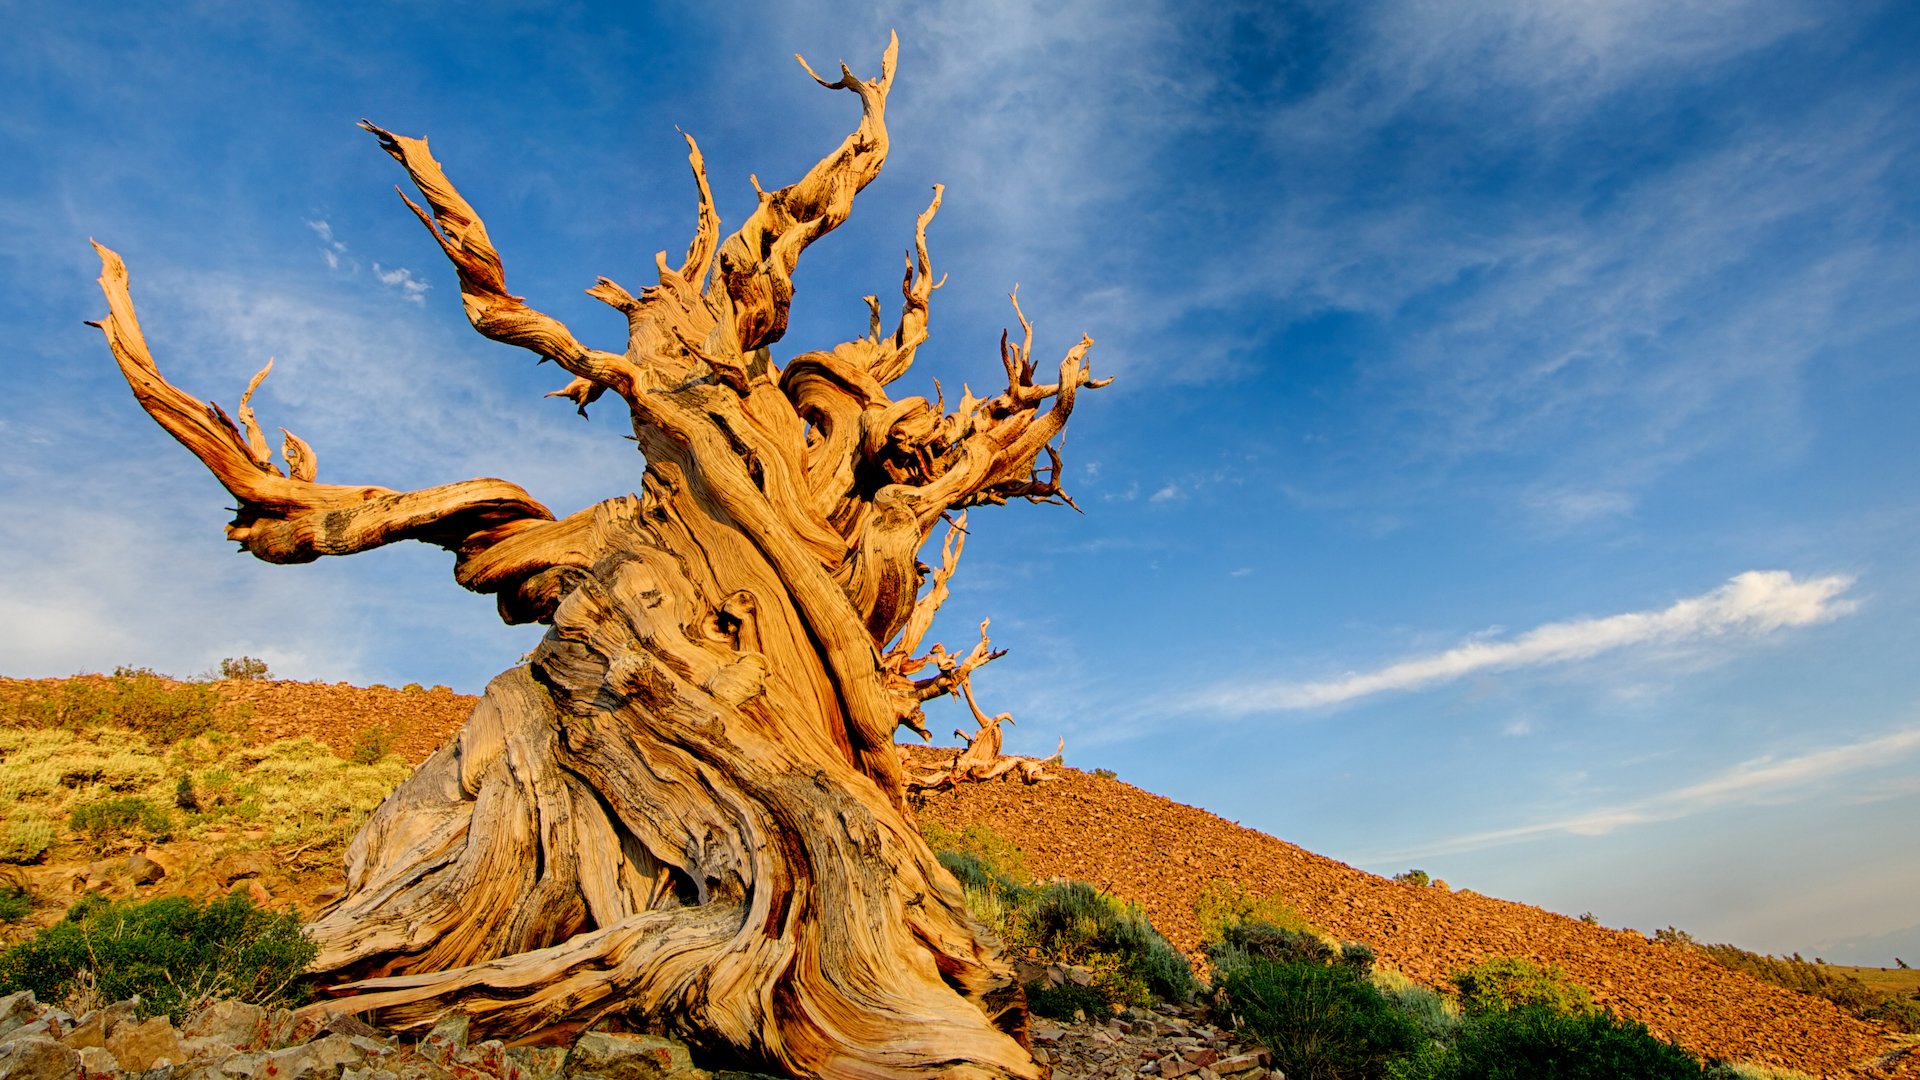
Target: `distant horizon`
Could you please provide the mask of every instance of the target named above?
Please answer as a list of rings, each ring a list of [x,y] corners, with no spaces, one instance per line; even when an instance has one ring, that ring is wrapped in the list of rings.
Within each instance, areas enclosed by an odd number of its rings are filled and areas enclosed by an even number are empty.
[[[1408,2],[1107,6],[764,4],[713,12],[472,3],[451,23],[426,10],[306,4],[11,14],[0,136],[0,318],[13,349],[1,370],[0,671],[23,679],[132,665],[186,675],[247,654],[293,680],[481,689],[539,638],[451,582],[447,554],[418,544],[292,567],[233,557],[225,491],[136,407],[90,320],[104,312],[90,237],[119,250],[160,368],[186,390],[231,408],[263,362],[276,362],[253,405],[317,451],[320,481],[406,488],[499,475],[563,514],[639,487],[642,465],[617,409],[541,399],[563,380],[468,328],[448,264],[392,191],[401,174],[356,120],[424,138],[486,220],[512,287],[602,347],[623,340],[620,319],[581,291],[600,275],[643,288],[656,250],[683,251],[695,213],[681,130],[699,139],[726,228],[754,206],[751,185],[789,182],[852,128],[850,96],[821,90],[791,58],[871,72],[894,29],[902,41],[887,168],[800,266],[792,323],[774,361],[865,332],[864,294],[897,298],[901,256],[935,182],[946,192],[932,228],[931,338],[899,394],[991,387],[1016,284],[1044,366],[1088,332],[1094,373],[1117,381],[1078,404],[1065,448],[1065,485],[1081,507],[980,507],[934,639],[971,641],[982,618],[1007,655],[978,674],[983,707],[1014,714],[1009,751],[1066,759],[1378,874],[1417,868],[1473,890],[1620,925],[1847,963],[1920,962],[1920,663],[1920,140],[1920,8],[1782,0],[1425,6]]]

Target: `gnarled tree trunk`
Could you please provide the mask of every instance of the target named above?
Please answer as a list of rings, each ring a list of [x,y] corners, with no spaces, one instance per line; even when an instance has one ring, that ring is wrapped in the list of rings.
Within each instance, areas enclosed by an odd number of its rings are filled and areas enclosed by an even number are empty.
[[[625,1012],[799,1076],[897,1076],[969,1068],[1033,1078],[1021,989],[910,822],[908,790],[997,773],[998,723],[974,706],[968,677],[992,656],[985,639],[965,654],[918,650],[959,556],[966,507],[1016,498],[1063,502],[1052,443],[1089,376],[1082,339],[1049,384],[1035,383],[1029,344],[1001,341],[1006,391],[956,403],[887,395],[924,339],[932,282],[925,235],[940,195],[920,218],[897,326],[885,333],[876,301],[868,335],[776,365],[767,349],[786,329],[793,266],[805,246],[842,222],[887,153],[884,107],[896,55],[890,45],[878,79],[838,78],[863,104],[859,128],[793,186],[761,194],[756,212],[722,241],[698,150],[688,139],[700,199],[695,238],[678,268],[658,257],[659,282],[636,296],[604,278],[589,292],[627,314],[630,337],[622,353],[585,348],[563,325],[512,296],[483,225],[420,142],[363,124],[406,169],[427,207],[408,202],[456,267],[469,319],[484,335],[529,349],[574,376],[558,394],[585,408],[609,392],[626,404],[647,465],[640,490],[559,521],[517,486],[486,478],[415,492],[316,484],[313,450],[287,434],[284,475],[270,455],[246,394],[236,423],[162,379],[141,337],[118,256],[101,247],[110,316],[100,324],[138,400],[240,499],[227,535],[267,562],[300,562],[414,538],[453,550],[460,585],[497,596],[503,619],[551,626],[529,663],[496,678],[462,731],[394,792],[349,847],[346,894],[312,925],[334,1008],[350,1008],[406,1030],[459,1010],[483,1031],[522,1039]],[[972,748],[945,774],[913,774],[895,753],[896,728],[922,730],[921,702],[959,692],[981,722]],[[915,558],[944,517],[952,525],[938,570]]]

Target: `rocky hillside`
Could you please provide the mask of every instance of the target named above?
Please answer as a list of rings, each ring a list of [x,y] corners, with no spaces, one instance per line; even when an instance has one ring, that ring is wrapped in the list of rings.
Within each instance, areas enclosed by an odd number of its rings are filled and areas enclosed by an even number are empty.
[[[1920,1065],[1881,1029],[1852,1018],[1824,1000],[1787,992],[1718,966],[1691,950],[1652,943],[1637,933],[1590,925],[1530,906],[1459,891],[1397,883],[1111,779],[1058,768],[1059,780],[1031,787],[1006,780],[966,786],[925,799],[922,819],[954,828],[982,822],[1020,847],[1033,874],[1088,880],[1143,906],[1156,926],[1181,948],[1197,953],[1200,933],[1191,902],[1210,881],[1227,880],[1259,894],[1278,893],[1314,923],[1336,936],[1371,944],[1382,962],[1430,986],[1444,986],[1449,973],[1492,956],[1519,956],[1562,967],[1601,1003],[1706,1057],[1773,1064],[1816,1075],[1920,1076]],[[264,738],[311,735],[344,755],[368,728],[388,732],[395,749],[416,763],[456,730],[475,700],[441,688],[372,688],[273,681],[233,681],[217,684],[223,698],[248,704],[249,724]],[[331,867],[317,871],[294,895],[327,888]]]

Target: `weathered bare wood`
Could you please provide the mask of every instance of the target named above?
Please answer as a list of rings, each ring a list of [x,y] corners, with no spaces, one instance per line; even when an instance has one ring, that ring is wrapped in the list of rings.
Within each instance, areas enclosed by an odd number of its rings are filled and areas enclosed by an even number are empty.
[[[693,237],[678,267],[656,256],[657,283],[634,293],[604,277],[587,290],[628,317],[623,351],[596,350],[506,288],[504,264],[481,219],[421,141],[363,123],[409,175],[425,206],[406,200],[454,267],[469,320],[483,334],[558,363],[573,379],[556,393],[582,409],[609,396],[625,405],[646,463],[639,490],[561,520],[507,482],[480,479],[413,492],[316,484],[313,449],[287,434],[284,472],[274,465],[250,402],[264,369],[241,397],[238,423],[164,380],[143,342],[119,257],[102,247],[106,339],[143,408],[213,472],[241,504],[228,536],[267,561],[295,562],[416,538],[453,550],[458,583],[499,597],[502,618],[550,626],[529,664],[496,678],[467,724],[378,809],[349,849],[345,895],[313,924],[328,1001],[415,1030],[454,1010],[489,1032],[520,1039],[568,1031],[616,1010],[796,1076],[1043,1075],[1025,1048],[1025,1002],[1012,972],[911,823],[909,791],[1004,776],[1044,780],[1044,762],[1000,754],[1003,714],[989,716],[975,701],[971,675],[999,654],[985,637],[962,654],[923,645],[959,562],[969,505],[1064,500],[1056,438],[1090,376],[1085,338],[1062,361],[1056,383],[1037,383],[1025,315],[1021,344],[1001,343],[1007,389],[989,398],[890,397],[925,338],[935,281],[926,238],[941,192],[917,219],[896,328],[883,332],[877,299],[865,336],[776,365],[770,350],[785,334],[798,256],[842,221],[887,156],[886,104],[898,45],[889,44],[877,78],[815,79],[860,98],[858,127],[795,183],[760,195],[755,212],[723,240],[698,145],[687,139],[697,198]],[[960,696],[978,725],[943,769],[909,769],[892,743],[900,726],[924,733],[923,702]],[[951,521],[936,570],[917,560],[941,520]]]

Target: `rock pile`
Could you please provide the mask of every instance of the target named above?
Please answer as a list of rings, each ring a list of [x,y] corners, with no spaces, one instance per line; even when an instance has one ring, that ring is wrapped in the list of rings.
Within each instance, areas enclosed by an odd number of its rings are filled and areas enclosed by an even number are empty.
[[[229,1001],[215,1002],[194,1012],[178,1029],[164,1015],[140,1019],[137,1000],[117,1003],[76,1017],[23,991],[0,999],[0,1080],[542,1080],[773,1080],[758,1074],[701,1069],[684,1043],[662,1036],[588,1031],[570,1046],[510,1047],[496,1040],[470,1042],[465,1017],[449,1017],[417,1041],[389,1037],[353,1017],[335,1013],[316,1017]],[[1267,1052],[1211,1024],[1198,1006],[1127,1010],[1119,1016],[1063,1022],[1036,1018],[1030,1032],[1036,1059],[1052,1068],[1055,1080],[1285,1080],[1268,1066]]]
[[[1029,1031],[1035,1059],[1053,1068],[1055,1080],[1143,1080],[1150,1077],[1165,1080],[1285,1080],[1280,1074],[1270,1069],[1267,1051],[1211,1024],[1199,1008],[1166,1004],[1155,1009],[1131,1009],[1100,1022],[1081,1017],[1076,1023],[1065,1024],[1036,1017]]]
[[[746,1074],[715,1074],[696,1068],[685,1045],[659,1036],[588,1032],[570,1047],[509,1047],[496,1040],[469,1042],[465,1017],[447,1018],[418,1041],[396,1040],[343,1013],[317,1017],[229,1001],[215,1002],[191,1015],[178,1030],[165,1016],[139,1019],[137,1000],[122,1002],[75,1017],[61,1009],[37,1002],[29,990],[0,999],[0,1080],[105,1080],[124,1077],[151,1080],[573,1080],[747,1080]]]

